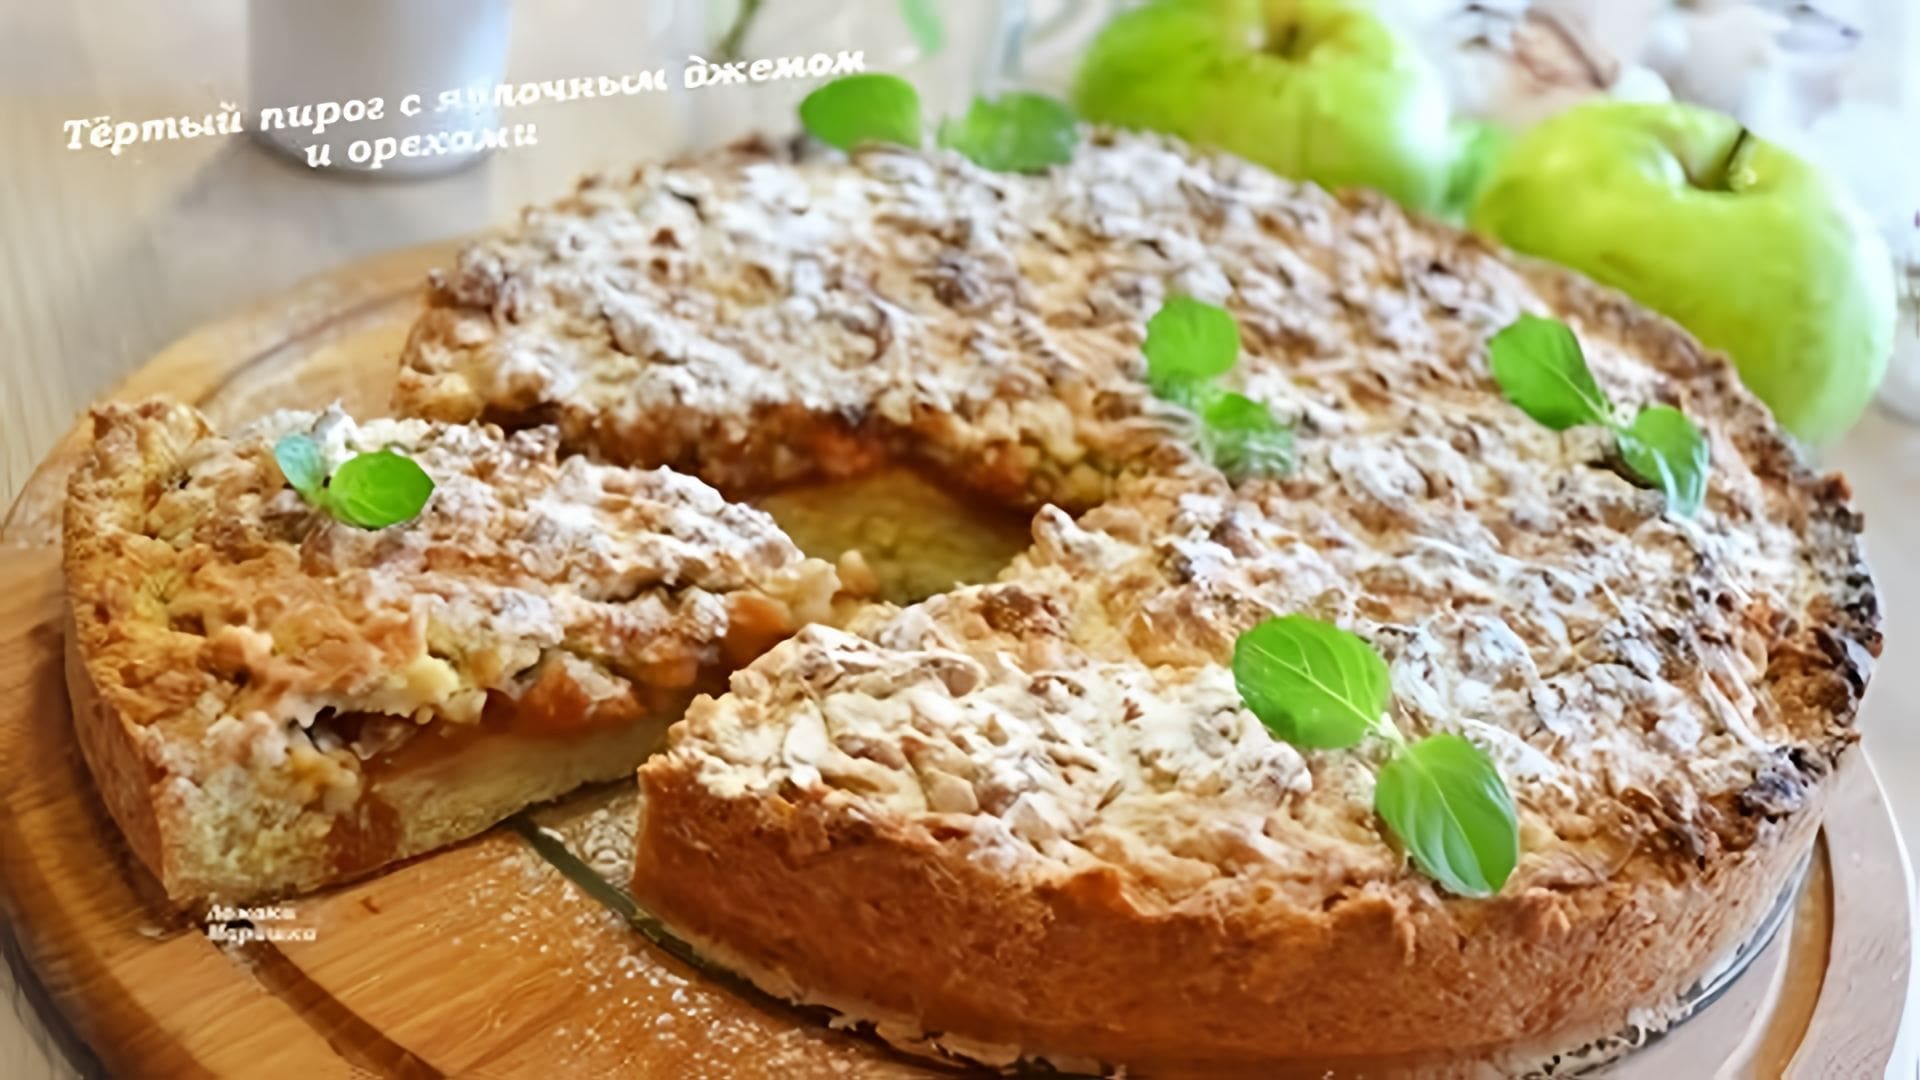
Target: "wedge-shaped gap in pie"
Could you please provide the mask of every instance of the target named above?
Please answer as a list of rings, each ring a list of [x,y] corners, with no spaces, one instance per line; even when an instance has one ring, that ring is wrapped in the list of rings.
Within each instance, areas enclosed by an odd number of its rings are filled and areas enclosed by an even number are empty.
[[[964,585],[991,582],[1031,543],[1029,515],[946,483],[928,469],[890,463],[853,477],[796,484],[750,497],[749,502],[767,511],[807,555],[839,564],[844,574],[855,574],[854,566],[864,566],[881,598],[900,604],[914,603]]]

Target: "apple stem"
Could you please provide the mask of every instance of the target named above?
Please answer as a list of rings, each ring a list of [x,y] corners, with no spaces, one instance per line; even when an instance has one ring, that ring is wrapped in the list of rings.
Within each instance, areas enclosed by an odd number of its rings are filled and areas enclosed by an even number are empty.
[[[1301,26],[1296,22],[1289,22],[1282,32],[1276,48],[1272,50],[1272,55],[1282,58],[1292,59],[1301,34]]]
[[[1715,189],[1723,191],[1730,190],[1730,182],[1736,159],[1753,134],[1746,126],[1742,125],[1735,140],[1717,172]]]

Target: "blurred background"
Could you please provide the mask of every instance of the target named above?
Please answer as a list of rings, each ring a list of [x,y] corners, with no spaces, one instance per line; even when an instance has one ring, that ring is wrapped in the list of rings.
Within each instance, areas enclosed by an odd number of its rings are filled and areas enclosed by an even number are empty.
[[[689,58],[724,63],[861,52],[867,68],[907,74],[936,114],[954,112],[977,91],[1019,85],[1065,93],[1078,52],[1121,3],[1092,0],[272,0],[86,0],[82,3],[0,0],[0,507],[5,506],[86,403],[187,331],[368,254],[468,234],[563,191],[579,173],[672,156],[756,130],[790,131],[793,103],[821,77],[685,86]],[[1443,76],[1455,114],[1521,128],[1589,97],[1701,101],[1819,163],[1846,185],[1886,242],[1904,295],[1896,349],[1878,405],[1821,456],[1848,473],[1868,515],[1869,539],[1889,611],[1888,650],[1862,725],[1905,831],[1920,836],[1920,728],[1903,713],[1920,695],[1920,665],[1898,661],[1920,643],[1920,405],[1920,324],[1915,321],[1920,241],[1920,4],[1911,0],[1481,0],[1378,0]],[[382,96],[385,116],[312,129],[167,138],[162,124],[113,146],[127,123],[240,114],[253,129],[260,109]],[[435,153],[381,164],[353,160],[358,141],[441,140],[462,129],[511,132],[511,144],[482,153]],[[0,1008],[0,1077],[58,1075],[43,1045],[18,1035]],[[434,111],[442,91],[482,86],[481,99]],[[398,101],[422,94],[422,116],[399,116]],[[502,83],[518,91],[506,107],[488,91]]]

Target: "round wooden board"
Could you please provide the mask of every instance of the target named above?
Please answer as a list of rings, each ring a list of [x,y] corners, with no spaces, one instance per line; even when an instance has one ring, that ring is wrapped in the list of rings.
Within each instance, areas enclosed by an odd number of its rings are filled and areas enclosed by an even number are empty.
[[[0,648],[0,886],[21,952],[75,1048],[117,1075],[481,1076],[918,1075],[925,1071],[858,1037],[828,1031],[730,994],[651,948],[502,829],[394,869],[369,881],[292,902],[282,941],[216,944],[201,925],[169,911],[101,808],[71,737],[62,672],[59,514],[65,478],[88,441],[84,420],[40,464],[0,528]],[[1911,934],[1906,857],[1866,753],[1853,752],[1841,769],[1811,872],[1786,926],[1727,992],[1679,1028],[1629,1057],[1617,1076],[1879,1077],[1887,1069],[1905,1007]],[[453,244],[401,251],[324,276],[240,315],[202,329],[163,351],[110,395],[128,401],[160,393],[194,403],[224,426],[276,408],[316,408],[338,399],[358,416],[384,413],[395,366],[428,269],[449,259]],[[581,795],[549,813],[563,823],[590,829],[618,795]]]

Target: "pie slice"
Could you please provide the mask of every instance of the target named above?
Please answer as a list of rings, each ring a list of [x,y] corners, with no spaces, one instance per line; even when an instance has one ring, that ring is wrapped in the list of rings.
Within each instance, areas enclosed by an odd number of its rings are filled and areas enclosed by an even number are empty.
[[[828,618],[841,585],[835,566],[804,556],[768,517],[687,476],[557,459],[555,432],[387,420],[358,424],[340,412],[274,414],[232,436],[219,436],[193,408],[155,401],[96,409],[94,453],[71,480],[65,539],[71,613],[69,675],[79,739],[106,803],[140,857],[176,901],[241,901],[333,883],[478,832],[515,810],[591,782],[629,775],[691,699],[804,623]],[[417,519],[374,532],[343,524],[307,503],[285,480],[272,452],[278,437],[307,432],[333,467],[356,452],[393,448],[417,460],[438,486]]]

